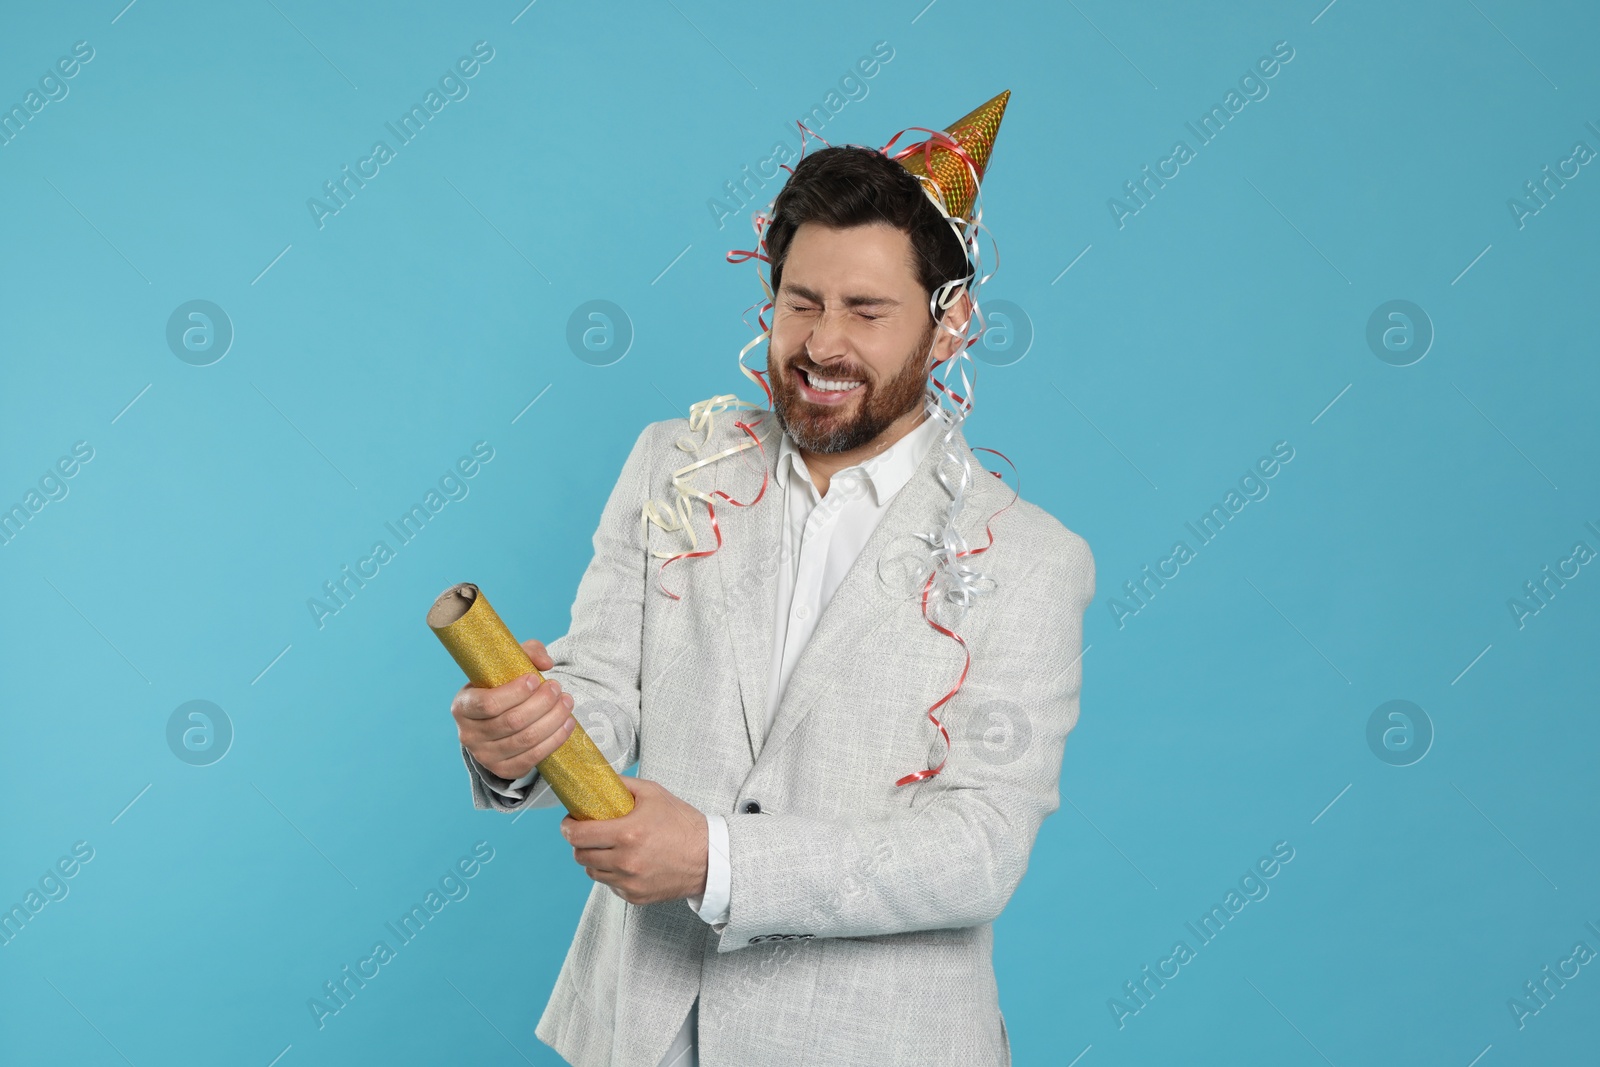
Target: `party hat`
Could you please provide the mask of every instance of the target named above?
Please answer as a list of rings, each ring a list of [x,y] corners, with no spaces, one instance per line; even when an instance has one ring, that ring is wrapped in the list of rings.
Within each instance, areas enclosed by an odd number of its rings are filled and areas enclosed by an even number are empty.
[[[961,154],[951,149],[942,138],[935,137],[900,150],[894,157],[910,172],[929,185],[949,215],[966,219],[977,190],[973,176]],[[1007,89],[946,128],[944,133],[957,144],[970,160],[980,180],[987,166],[998,130],[1010,96]]]

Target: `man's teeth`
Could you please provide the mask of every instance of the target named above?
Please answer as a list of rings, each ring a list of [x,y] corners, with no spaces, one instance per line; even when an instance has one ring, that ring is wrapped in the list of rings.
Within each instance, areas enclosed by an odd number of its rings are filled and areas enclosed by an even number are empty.
[[[810,372],[803,372],[809,385],[814,389],[820,392],[839,391],[847,391],[855,388],[862,383],[858,381],[836,381],[814,377]]]

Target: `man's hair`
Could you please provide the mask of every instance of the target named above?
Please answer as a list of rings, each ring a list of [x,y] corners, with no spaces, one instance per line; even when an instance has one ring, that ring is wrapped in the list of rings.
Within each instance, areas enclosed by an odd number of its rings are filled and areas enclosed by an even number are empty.
[[[929,296],[948,281],[965,278],[973,271],[964,247],[924,192],[917,178],[898,162],[871,148],[838,145],[807,154],[797,165],[774,203],[773,216],[764,233],[774,295],[780,287],[782,269],[791,240],[801,224],[811,221],[834,229],[884,222],[904,232],[911,242],[918,281]],[[943,313],[935,309],[936,319]]]

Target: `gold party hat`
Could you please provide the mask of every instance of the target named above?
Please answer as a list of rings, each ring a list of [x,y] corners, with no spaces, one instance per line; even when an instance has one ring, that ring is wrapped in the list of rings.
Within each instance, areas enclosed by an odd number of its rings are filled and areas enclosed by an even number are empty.
[[[906,169],[932,188],[949,215],[966,218],[971,208],[977,189],[966,163],[959,154],[936,139],[928,139],[896,153],[896,157]],[[970,158],[980,180],[986,169],[1010,94],[1007,89],[946,128],[945,132]]]

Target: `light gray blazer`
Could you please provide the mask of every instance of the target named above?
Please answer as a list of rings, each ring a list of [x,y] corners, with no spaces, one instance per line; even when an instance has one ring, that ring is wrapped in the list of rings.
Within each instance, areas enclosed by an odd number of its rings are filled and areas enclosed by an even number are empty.
[[[692,454],[675,443],[700,439],[682,419],[652,423],[640,434],[605,506],[566,634],[548,644],[555,679],[575,697],[575,713],[617,770],[631,766],[702,811],[727,815],[731,876],[730,919],[718,935],[681,900],[635,907],[595,882],[536,1035],[577,1067],[655,1067],[699,995],[699,1058],[704,1067],[898,1064],[1007,1065],[1010,1052],[992,964],[992,926],[1024,874],[1041,820],[1056,810],[1064,741],[1078,718],[1082,618],[1094,591],[1094,563],[1087,542],[1035,505],[1019,500],[992,522],[995,546],[970,561],[995,581],[957,628],[972,650],[971,669],[957,697],[935,712],[951,735],[951,750],[941,774],[897,788],[901,776],[939,764],[945,745],[925,712],[961,675],[962,649],[921,617],[917,565],[929,552],[913,532],[937,530],[951,498],[934,474],[943,451],[937,439],[914,476],[897,494],[827,607],[791,675],[770,730],[763,738],[782,504],[773,476],[780,430],[772,413],[736,409],[719,414],[710,440]],[[723,544],[712,556],[674,561],[659,578],[680,600],[661,593],[654,549],[683,551],[685,538],[640,522],[643,501],[671,502],[671,471],[747,439],[734,421],[759,421],[769,477],[765,495],[748,508],[715,503]],[[972,548],[986,544],[985,520],[1011,500],[1011,489],[986,471],[957,431],[958,452],[975,474],[957,524]],[[753,448],[694,471],[695,485],[750,502],[761,485],[761,452]],[[558,804],[540,777],[516,803],[485,787],[482,770],[464,751],[475,806],[509,812]],[[693,503],[700,549],[716,545],[703,502]]]

